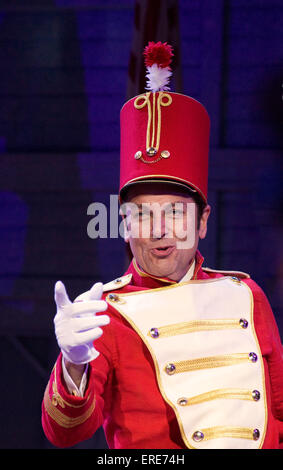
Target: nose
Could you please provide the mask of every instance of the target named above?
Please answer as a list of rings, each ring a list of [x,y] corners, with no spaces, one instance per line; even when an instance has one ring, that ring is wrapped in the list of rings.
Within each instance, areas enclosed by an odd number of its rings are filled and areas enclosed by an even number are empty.
[[[151,224],[151,235],[153,239],[160,239],[165,238],[168,234],[168,230],[166,224],[165,218],[165,214],[162,212],[158,211],[154,213],[153,214]]]

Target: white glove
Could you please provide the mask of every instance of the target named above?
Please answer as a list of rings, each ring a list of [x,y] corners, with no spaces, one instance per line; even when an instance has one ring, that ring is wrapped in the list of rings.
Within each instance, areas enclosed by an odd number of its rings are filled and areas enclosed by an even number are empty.
[[[55,285],[55,300],[57,307],[57,312],[54,319],[56,338],[63,355],[66,360],[75,364],[85,364],[96,358],[100,354],[93,345],[93,341],[101,336],[103,331],[100,327],[108,324],[110,321],[109,315],[102,315],[96,316],[96,313],[104,311],[108,308],[106,301],[100,300],[102,295],[103,289],[102,283],[97,283],[91,288],[86,297],[86,301],[71,302],[68,296],[64,285],[61,281],[57,281]]]

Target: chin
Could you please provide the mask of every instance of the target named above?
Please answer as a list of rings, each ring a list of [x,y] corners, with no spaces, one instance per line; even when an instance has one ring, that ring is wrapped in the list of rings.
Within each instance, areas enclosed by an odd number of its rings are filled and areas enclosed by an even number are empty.
[[[171,266],[168,266],[168,264],[166,260],[159,260],[158,265],[157,267],[156,263],[153,267],[152,264],[147,271],[150,274],[157,277],[163,277],[161,278],[167,277],[171,278],[174,272],[174,267],[173,270]]]

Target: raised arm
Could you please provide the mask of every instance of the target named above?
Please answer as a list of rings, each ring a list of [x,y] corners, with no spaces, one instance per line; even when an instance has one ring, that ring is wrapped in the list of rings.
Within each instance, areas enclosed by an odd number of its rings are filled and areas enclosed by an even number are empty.
[[[56,338],[61,351],[60,355],[53,370],[45,392],[42,408],[42,420],[44,432],[49,440],[55,445],[61,447],[70,446],[82,440],[89,438],[102,423],[102,412],[103,406],[101,399],[97,399],[93,374],[87,385],[85,393],[82,397],[72,394],[66,385],[62,364],[64,360],[65,367],[75,385],[79,388],[86,365],[92,361],[98,364],[97,385],[98,389],[102,387],[101,375],[98,370],[103,369],[103,362],[106,362],[103,357],[99,358],[99,353],[95,348],[94,343],[103,333],[102,327],[108,324],[110,320],[108,315],[98,315],[107,309],[107,303],[101,299],[102,293],[102,283],[96,283],[84,297],[83,301],[71,302],[69,298],[63,283],[59,280],[55,286],[55,299],[57,311],[54,321]]]

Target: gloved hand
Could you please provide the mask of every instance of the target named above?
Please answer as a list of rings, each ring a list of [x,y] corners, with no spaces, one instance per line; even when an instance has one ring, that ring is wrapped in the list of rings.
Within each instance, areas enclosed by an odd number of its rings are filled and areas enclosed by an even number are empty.
[[[100,327],[108,324],[111,321],[108,315],[97,315],[95,314],[107,310],[107,303],[101,299],[103,288],[102,283],[95,283],[88,293],[85,301],[71,302],[67,294],[64,284],[59,280],[55,285],[55,300],[57,307],[57,312],[54,319],[56,338],[63,355],[66,360],[75,364],[84,364],[89,362],[97,357],[100,353],[94,348],[93,341],[102,335],[103,331]]]

